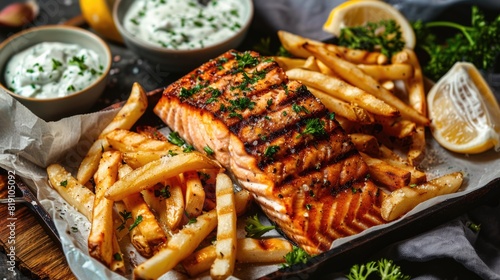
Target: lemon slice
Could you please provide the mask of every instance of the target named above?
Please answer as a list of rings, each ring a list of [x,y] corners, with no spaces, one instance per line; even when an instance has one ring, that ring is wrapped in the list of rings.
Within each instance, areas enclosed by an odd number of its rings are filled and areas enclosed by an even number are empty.
[[[429,116],[431,120],[431,132],[437,142],[444,147],[454,152],[471,154],[480,153],[495,147],[496,151],[500,151],[500,107],[495,97],[480,73],[473,64],[458,61],[431,89],[427,97]]]
[[[80,0],[79,2],[82,15],[90,27],[96,31],[100,35],[108,39],[118,42],[124,42],[114,22],[111,11],[113,6],[114,0]]]
[[[369,22],[377,22],[383,20],[395,20],[397,24],[401,27],[402,36],[405,42],[405,47],[412,49],[414,48],[416,41],[413,29],[407,19],[394,7],[384,2],[376,0],[350,0],[352,1],[347,1],[336,7],[331,11],[328,18],[323,26],[323,30],[336,36],[340,36],[340,30],[345,27],[359,26],[364,25]]]

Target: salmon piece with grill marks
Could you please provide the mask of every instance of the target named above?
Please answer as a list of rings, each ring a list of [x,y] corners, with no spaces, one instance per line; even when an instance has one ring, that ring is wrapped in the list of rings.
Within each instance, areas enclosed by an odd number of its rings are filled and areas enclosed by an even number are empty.
[[[172,129],[198,150],[212,150],[214,158],[230,171],[243,187],[250,191],[264,212],[280,229],[287,237],[308,252],[314,254],[328,250],[335,239],[356,234],[370,227],[384,223],[379,211],[383,193],[369,178],[367,166],[343,129],[324,105],[309,92],[305,86],[296,81],[289,81],[282,69],[272,60],[252,52],[229,51],[199,67],[167,87],[154,109],[155,113]]]

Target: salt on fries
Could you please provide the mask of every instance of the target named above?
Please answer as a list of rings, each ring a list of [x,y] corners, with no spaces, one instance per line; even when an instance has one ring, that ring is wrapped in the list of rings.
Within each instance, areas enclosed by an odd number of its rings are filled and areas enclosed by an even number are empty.
[[[60,164],[53,164],[47,167],[49,183],[69,204],[73,206],[91,222],[91,229],[88,238],[88,253],[114,271],[125,273],[126,265],[118,241],[128,237],[135,250],[148,260],[134,267],[133,276],[138,279],[156,279],[182,262],[188,272],[193,266],[183,261],[208,249],[203,248],[195,252],[201,243],[217,228],[216,244],[205,246],[215,252],[214,258],[205,258],[202,263],[205,268],[200,273],[210,270],[212,278],[225,279],[233,273],[237,262],[284,263],[284,256],[292,250],[292,244],[281,238],[273,238],[268,240],[236,239],[236,217],[244,214],[253,200],[251,194],[247,190],[234,191],[233,183],[218,163],[200,152],[195,151],[187,152],[158,135],[154,129],[138,129],[138,133],[130,130],[143,113],[147,105],[147,97],[140,85],[134,84],[130,97],[117,115],[98,137],[78,168],[76,178]],[[206,184],[213,184],[213,188],[206,189]]]
[[[463,182],[463,173],[452,173],[427,181],[427,174],[417,168],[426,153],[425,127],[430,123],[427,117],[426,102],[422,71],[415,53],[408,48],[392,56],[391,61],[382,53],[348,49],[340,46],[316,41],[285,31],[279,31],[278,36],[284,48],[295,57],[291,58],[275,57],[276,61],[284,68],[289,78],[303,83],[331,111],[335,113],[336,118],[344,129],[349,133],[352,141],[361,154],[368,167],[371,178],[385,190],[381,209],[384,220],[391,221],[400,217],[412,209],[419,203],[436,196],[457,191]],[[404,98],[399,99],[395,93],[395,83],[400,81],[405,85],[406,91]],[[311,66],[311,62],[316,62],[316,66]]]

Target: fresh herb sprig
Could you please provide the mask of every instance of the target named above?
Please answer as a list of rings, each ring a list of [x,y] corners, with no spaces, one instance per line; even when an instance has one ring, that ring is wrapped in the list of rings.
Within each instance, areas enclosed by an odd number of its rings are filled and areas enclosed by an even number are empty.
[[[417,47],[425,51],[429,56],[429,60],[424,67],[424,72],[428,77],[437,81],[441,77],[458,61],[467,61],[473,64],[479,69],[488,70],[493,67],[497,57],[500,55],[500,15],[490,22],[487,21],[483,13],[475,5],[471,9],[471,22],[470,26],[463,25],[455,22],[445,21],[439,21],[427,22],[417,21],[412,24],[417,40]],[[459,32],[450,37],[447,37],[444,41],[439,39],[434,32],[437,27],[457,30]]]
[[[282,264],[282,268],[285,268],[290,267],[293,265],[303,263],[301,264],[306,264],[307,262],[312,256],[310,255],[305,251],[301,248],[296,246],[293,246],[292,251],[291,251],[284,256],[286,262]]]
[[[396,265],[393,261],[383,258],[377,261],[371,261],[365,264],[356,264],[351,267],[349,274],[345,276],[350,280],[365,280],[370,278],[368,277],[374,273],[378,275],[380,280],[408,280],[412,278],[408,275],[405,275],[401,270],[400,266]]]
[[[342,29],[339,38],[338,44],[344,46],[355,49],[359,49],[371,51],[378,50],[389,58],[394,54],[402,50],[405,45],[400,27],[394,20],[382,20],[377,22],[368,22],[367,24],[360,26],[346,27]]]
[[[251,216],[246,219],[245,232],[246,230],[246,237],[255,238],[259,238],[264,234],[271,230],[275,229],[275,226],[266,226],[261,223],[259,219],[257,214],[253,215],[255,216]]]

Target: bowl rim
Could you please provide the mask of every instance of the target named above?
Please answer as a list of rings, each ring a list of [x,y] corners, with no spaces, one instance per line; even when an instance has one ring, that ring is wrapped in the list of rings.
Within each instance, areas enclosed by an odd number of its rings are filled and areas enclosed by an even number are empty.
[[[32,27],[16,33],[8,37],[7,39],[0,43],[0,51],[1,51],[14,40],[27,34],[42,31],[57,31],[63,29],[67,31],[83,34],[95,40],[98,44],[102,46],[109,58],[106,62],[106,66],[99,78],[91,84],[83,89],[67,95],[59,97],[46,98],[26,97],[13,92],[7,88],[4,84],[0,82],[0,87],[16,98],[27,101],[38,102],[47,102],[56,101],[67,99],[83,93],[106,79],[111,68],[112,64],[112,53],[107,43],[99,36],[85,29],[79,27],[64,25],[45,25],[43,26]],[[4,64],[0,70],[2,74],[6,65]],[[9,60],[5,61],[7,65]],[[27,46],[25,49],[34,44]]]
[[[159,52],[177,54],[190,54],[194,52],[215,49],[221,46],[226,44],[233,39],[243,32],[248,29],[252,22],[254,16],[255,10],[254,4],[252,0],[241,0],[244,2],[248,3],[249,12],[244,24],[242,26],[238,31],[230,37],[211,45],[204,47],[189,49],[176,49],[168,48],[157,46],[139,38],[135,37],[122,25],[121,20],[118,16],[118,9],[121,3],[125,2],[127,0],[115,0],[113,7],[112,16],[116,26],[122,37],[126,38],[141,46],[150,50]]]

